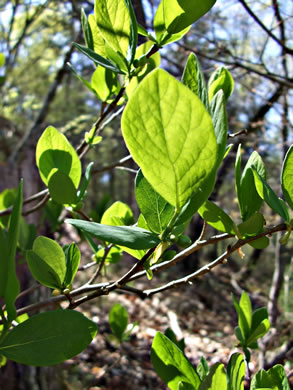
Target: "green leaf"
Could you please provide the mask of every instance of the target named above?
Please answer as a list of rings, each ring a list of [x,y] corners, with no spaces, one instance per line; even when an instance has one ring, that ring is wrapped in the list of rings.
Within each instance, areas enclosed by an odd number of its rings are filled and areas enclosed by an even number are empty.
[[[293,210],[293,145],[291,145],[291,146],[287,152],[284,160],[281,175],[281,182],[283,194],[285,199],[292,210]]]
[[[259,195],[269,206],[287,222],[289,222],[290,218],[289,219],[288,211],[284,210],[284,205],[277,196],[268,184],[258,173],[254,168],[252,168],[254,177],[255,183],[256,188]]]
[[[184,350],[186,346],[184,339],[183,337],[181,340],[177,340],[175,333],[173,332],[171,328],[167,328],[164,333],[165,336],[168,337],[184,354]]]
[[[223,92],[219,91],[214,97],[211,102],[210,107],[211,114],[215,131],[218,149],[217,150],[217,160],[216,165],[218,168],[225,156],[228,130],[228,123],[226,111],[225,98]]]
[[[246,341],[250,334],[251,325],[252,321],[252,312],[251,303],[248,295],[244,292],[243,292],[240,299],[239,304],[236,299],[232,294],[233,302],[233,303],[238,315],[238,324],[241,330],[244,341],[245,339]]]
[[[128,205],[120,201],[116,201],[105,211],[101,219],[101,223],[107,225],[113,226],[132,225],[134,222],[133,212],[132,211]]]
[[[232,234],[234,234],[233,223],[232,219],[219,207],[217,205],[210,201],[206,201],[200,208],[198,211],[201,216],[208,224],[212,226],[216,229],[220,231],[226,232]]]
[[[106,102],[112,95],[116,93],[119,87],[119,83],[118,83],[116,75],[110,70],[102,66],[98,66],[92,76],[90,85],[102,102]]]
[[[200,380],[196,372],[191,364],[180,349],[176,345],[160,332],[157,332],[153,341],[151,352],[151,361],[158,375],[171,390],[177,390],[178,384],[179,382],[183,382],[187,385],[186,389],[191,390],[196,390],[199,388]]]
[[[242,236],[246,237],[248,236],[252,236],[262,232],[264,226],[265,220],[263,216],[260,212],[255,212],[254,214],[249,217],[246,221],[238,225],[237,227]]]
[[[141,212],[143,215],[150,230],[156,233],[162,233],[165,229],[174,214],[175,209],[163,198],[157,193],[142,174],[140,169],[136,177],[135,186],[135,194],[137,202]]]
[[[91,178],[91,173],[94,163],[92,162],[90,162],[87,167],[85,172],[84,177],[81,184],[80,189],[77,194],[78,197],[77,202],[81,201],[85,195]]]
[[[93,37],[89,23],[87,17],[83,8],[82,7],[81,14],[81,22],[83,34],[87,47],[91,49],[92,50],[94,50],[94,46]]]
[[[64,280],[66,273],[66,264],[65,255],[61,247],[53,240],[43,236],[39,236],[34,242],[32,250],[27,251],[26,255],[29,268],[34,278],[44,285],[51,288],[62,288]]]
[[[203,184],[212,171],[215,164],[216,154],[216,142],[211,118],[198,98],[187,88],[166,72],[160,69],[156,69],[147,76],[140,84],[131,97],[124,111],[122,118],[122,132],[127,145],[134,159],[141,168],[145,177],[154,189],[158,193],[172,205],[180,209]]]
[[[196,370],[199,376],[201,381],[203,381],[205,379],[209,372],[209,369],[208,364],[205,358],[202,356],[199,363],[196,368]]]
[[[19,363],[34,366],[48,366],[57,364],[73,357],[85,349],[95,336],[97,332],[97,327],[95,323],[77,311],[69,310],[56,310],[42,313],[34,316],[18,325],[10,331],[0,345],[0,353],[9,359]]]
[[[106,45],[107,45],[97,25],[95,17],[92,13],[88,17],[88,22],[93,41],[93,47],[91,47],[87,45],[87,47],[95,52],[100,56],[103,58],[107,58]]]
[[[267,371],[261,370],[252,378],[251,385],[251,390],[267,389],[278,390],[290,390],[290,387],[284,367],[280,365],[276,365]]]
[[[94,90],[89,82],[81,76],[78,73],[72,65],[68,61],[67,65],[76,78],[80,80],[86,87],[88,89],[98,97],[96,91]]]
[[[172,34],[177,33],[188,27],[210,10],[214,4],[215,4],[216,0],[195,0],[191,2],[190,0],[162,0],[163,2],[164,23],[168,32]]]
[[[106,263],[116,264],[116,263],[120,261],[122,254],[122,250],[120,247],[114,246],[113,246],[108,253],[106,259]],[[95,261],[99,264],[102,260],[104,256],[105,250],[106,249],[102,248],[96,252],[95,257]]]
[[[266,178],[266,172],[264,164],[261,158],[255,150],[251,155],[245,167],[241,177],[240,188],[240,192],[238,195],[241,214],[244,221],[247,219],[257,211],[258,211],[262,205],[263,201],[259,195],[256,189],[254,177],[252,171],[252,169],[256,170],[259,175],[265,180]]]
[[[67,246],[62,250],[64,250],[66,265],[66,272],[64,280],[64,287],[67,287],[71,285],[78,269],[80,262],[80,252],[76,244],[72,243],[71,245]]]
[[[4,53],[0,53],[0,67],[3,67],[5,64],[5,57]]]
[[[209,110],[209,105],[207,88],[204,76],[200,66],[200,64],[195,54],[191,53],[189,56],[185,66],[184,71],[182,76],[182,80],[183,84],[187,86],[191,91],[197,95],[204,105],[208,112]]]
[[[253,313],[252,318],[251,330],[254,331],[264,319],[268,319],[268,312],[266,308],[264,307],[256,309]]]
[[[241,165],[241,144],[239,144],[236,155],[235,164],[235,187],[239,205],[240,211],[241,211],[242,204],[241,201]]]
[[[14,203],[12,212],[9,223],[7,239],[7,251],[5,251],[7,256],[6,260],[8,264],[6,268],[6,282],[4,292],[4,300],[6,305],[6,309],[8,314],[8,321],[10,322],[14,320],[17,316],[15,307],[14,303],[19,292],[19,282],[16,274],[15,263],[16,249],[19,238],[20,222],[22,210],[23,200],[23,179],[20,182],[16,199]]]
[[[95,18],[99,29],[104,38],[109,45],[116,51],[121,53],[125,57],[127,56],[129,45],[131,33],[134,33],[131,30],[131,22],[129,10],[126,4],[125,0],[100,0],[95,2]]]
[[[198,390],[227,390],[227,379],[225,370],[224,365],[220,363],[215,363],[211,368],[208,375],[200,385]]]
[[[60,170],[53,168],[50,173],[48,177],[48,188],[51,196],[53,200],[60,204],[75,204],[77,201],[77,192],[73,182],[69,176]]]
[[[264,249],[269,246],[270,242],[269,238],[267,237],[262,237],[258,239],[249,243],[249,245],[256,249],[260,249],[258,250]]]
[[[248,347],[249,345],[254,343],[268,332],[270,328],[270,323],[268,319],[264,319],[251,333],[248,339],[247,338],[247,343]]]
[[[121,226],[110,226],[102,224],[91,222],[79,220],[72,219],[68,219],[64,222],[69,223],[82,231],[84,231],[101,240],[104,241],[134,249],[148,249],[153,247],[159,244],[160,240],[157,235],[143,229],[135,227]]]
[[[228,70],[224,67],[220,67],[215,71],[213,72],[208,82],[208,91],[209,101],[211,102],[213,98],[217,93],[218,91],[222,90],[224,94],[225,100],[226,102],[228,99],[232,94],[234,87],[234,82],[232,76]]]
[[[17,196],[17,188],[5,188],[0,194],[0,210],[3,210],[13,205]],[[6,227],[8,224],[10,216],[4,216],[0,218],[0,227]]]
[[[0,261],[0,270],[1,268],[0,277],[0,298],[4,297],[6,289],[7,280],[8,278],[9,262],[7,261],[8,257],[8,253],[7,236],[6,232],[0,226],[0,254],[1,252]]]
[[[123,340],[123,335],[125,332],[128,325],[128,314],[127,310],[123,306],[118,303],[113,306],[109,314],[109,323],[112,331],[115,336],[121,341]]]
[[[114,72],[115,73],[122,74],[125,72],[122,70],[110,61],[103,57],[101,55],[90,49],[85,46],[79,44],[73,41],[73,45],[81,52],[97,64],[102,66]]]
[[[81,164],[78,156],[76,152],[65,136],[53,127],[49,126],[43,133],[38,142],[36,150],[36,162],[39,169],[40,175],[44,183],[48,185],[49,176],[52,170],[55,168],[61,171],[71,179],[75,187],[78,188],[81,176]]]
[[[244,345],[245,343],[245,341],[242,334],[241,330],[239,326],[236,326],[234,329],[235,334],[238,340],[240,341],[241,345]]]
[[[130,18],[130,36],[129,49],[130,55],[128,55],[129,59],[129,63],[132,64],[135,57],[137,44],[138,38],[138,26],[135,14],[133,8],[131,0],[125,0],[126,5],[128,9]]]
[[[228,390],[244,390],[245,368],[245,363],[242,354],[238,353],[235,353],[230,357],[229,362],[227,368]]]

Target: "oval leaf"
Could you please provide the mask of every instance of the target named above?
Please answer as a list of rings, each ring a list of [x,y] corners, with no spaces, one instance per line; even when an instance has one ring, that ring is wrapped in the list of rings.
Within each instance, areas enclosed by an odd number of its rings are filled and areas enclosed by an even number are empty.
[[[217,205],[210,201],[206,201],[200,208],[198,211],[201,216],[208,224],[212,226],[216,229],[220,231],[226,232],[232,234],[234,234],[233,223],[232,219],[219,207]]]
[[[23,322],[11,330],[0,345],[0,353],[9,359],[19,363],[34,366],[48,366],[57,364],[73,357],[85,349],[95,336],[97,332],[97,327],[95,323],[77,311],[67,310],[57,310],[43,313],[34,316]]]
[[[75,204],[77,200],[77,192],[75,187],[72,181],[68,175],[57,169],[53,169],[49,175],[48,186],[50,194],[53,200],[60,204]]]
[[[143,229],[135,227],[121,226],[110,226],[102,224],[91,222],[79,220],[72,219],[68,219],[64,222],[71,224],[77,228],[90,234],[95,237],[99,238],[100,240],[109,242],[114,244],[124,246],[133,249],[148,249],[153,247],[159,244],[160,240],[157,235]]]
[[[125,141],[134,159],[141,168],[144,175],[153,188],[172,205],[181,208],[197,189],[198,190],[211,173],[216,161],[216,152],[217,148],[212,121],[200,100],[187,88],[166,72],[160,69],[156,69],[143,80],[131,97],[122,116],[122,130]]]
[[[70,177],[75,187],[78,188],[81,176],[81,164],[78,156],[76,152],[65,136],[53,127],[49,126],[43,133],[38,142],[36,150],[36,162],[39,169],[40,175],[44,183],[48,185],[49,176],[52,170],[55,168],[61,171],[65,174]]]

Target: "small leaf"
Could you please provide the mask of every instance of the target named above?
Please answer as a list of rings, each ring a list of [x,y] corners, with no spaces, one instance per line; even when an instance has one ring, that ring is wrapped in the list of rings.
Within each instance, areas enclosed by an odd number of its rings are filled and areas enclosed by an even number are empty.
[[[36,160],[40,175],[44,183],[48,185],[49,176],[52,170],[55,168],[61,171],[71,179],[75,187],[78,188],[81,176],[81,164],[78,156],[76,152],[65,136],[53,127],[49,126],[43,133],[38,142],[36,150]]]
[[[251,384],[251,390],[267,389],[280,390],[290,390],[290,387],[284,367],[280,365],[274,365],[271,369],[267,371],[263,370],[258,371],[252,379]]]
[[[268,319],[264,319],[251,333],[248,339],[247,338],[247,343],[248,347],[249,345],[254,343],[268,332],[270,328],[270,323]]]
[[[222,209],[212,202],[208,201],[206,201],[200,208],[198,211],[201,216],[208,224],[212,226],[216,229],[220,231],[226,232],[234,235],[233,222],[232,220]]]
[[[198,389],[199,390],[227,390],[227,379],[225,370],[224,365],[220,363],[215,363],[211,368],[208,375],[207,376],[200,385]]]
[[[88,186],[91,178],[91,173],[94,163],[92,162],[90,162],[87,167],[85,172],[84,177],[81,184],[80,189],[77,194],[78,197],[77,202],[81,201],[85,195]]]
[[[234,82],[232,76],[228,70],[224,67],[220,67],[215,71],[214,71],[209,80],[208,85],[208,89],[209,101],[211,102],[213,98],[217,93],[218,91],[222,90],[224,94],[225,100],[227,101],[228,99],[232,94],[234,87]]]
[[[116,201],[105,211],[101,219],[101,223],[106,225],[117,226],[128,225],[132,225],[134,222],[134,218],[133,213],[130,207],[126,204],[120,201]]]
[[[238,230],[241,234],[241,235],[245,237],[255,235],[262,232],[264,226],[265,220],[263,216],[260,212],[256,212],[245,221],[237,226]]]
[[[135,227],[121,226],[111,226],[85,221],[72,219],[68,219],[64,222],[69,223],[77,228],[90,234],[104,241],[110,242],[117,245],[125,246],[129,248],[136,249],[148,249],[153,247],[159,244],[160,240],[157,235],[143,229]]]
[[[95,2],[95,17],[97,25],[100,31],[104,38],[111,47],[111,48],[120,53],[126,58],[128,50],[131,32],[131,22],[129,10],[124,0],[100,0]]]
[[[110,70],[115,73],[122,74],[125,72],[121,70],[117,66],[110,61],[100,55],[94,51],[86,47],[75,42],[73,42],[73,45],[81,52],[97,64],[98,64]]]
[[[81,22],[83,34],[87,47],[93,50],[94,48],[93,38],[91,30],[87,17],[83,8],[82,7],[81,14]]]
[[[289,216],[284,209],[284,205],[283,204],[271,188],[263,178],[259,175],[255,169],[253,169],[253,172],[256,188],[259,195],[269,206],[287,222],[290,220]]]
[[[84,350],[96,335],[97,331],[97,327],[95,323],[76,311],[70,310],[56,310],[42,313],[32,317],[18,325],[9,332],[0,345],[0,353],[9,359],[19,363],[34,366],[48,366],[57,364],[73,357]]]
[[[203,1],[199,0],[195,0],[191,3],[190,0],[163,0],[163,5],[164,21],[167,31],[172,34],[177,33],[183,30],[192,24],[209,11],[211,7],[215,4],[216,0],[207,0]]]
[[[198,375],[189,361],[178,347],[174,343],[161,333],[158,331],[153,341],[151,352],[151,361],[157,373],[164,382],[172,390],[177,390],[178,384],[180,382],[184,382],[188,385],[185,389],[191,390],[198,389],[200,382]]]
[[[113,246],[108,253],[106,259],[106,263],[116,264],[116,263],[120,261],[122,254],[122,249],[116,246]],[[103,247],[102,249],[98,250],[96,254],[95,255],[95,262],[96,260],[99,264],[102,260],[104,256],[105,250]]]
[[[132,64],[135,57],[137,45],[138,37],[138,26],[136,18],[132,4],[131,0],[125,0],[126,5],[128,9],[130,18],[130,32],[129,49],[130,55],[128,55],[129,59],[129,63]]]
[[[291,145],[291,146],[287,152],[287,153],[284,160],[282,169],[281,178],[282,189],[284,197],[291,209],[293,210],[293,145]]]
[[[48,188],[51,196],[53,200],[60,204],[75,204],[77,201],[77,192],[73,182],[69,176],[58,169],[54,168],[50,173],[48,177]]]
[[[166,72],[160,69],[156,69],[144,78],[129,100],[122,117],[122,132],[127,145],[134,159],[141,168],[144,176],[155,190],[172,205],[180,209],[203,184],[213,170],[216,157],[216,142],[211,118],[198,98],[187,88]]]
[[[118,303],[113,306],[109,314],[109,323],[112,331],[115,336],[121,341],[123,340],[123,335],[125,332],[128,325],[128,314],[127,310],[123,306]]]
[[[230,357],[229,362],[227,368],[228,390],[244,390],[245,368],[245,363],[242,354],[238,353],[235,353]]]
[[[78,269],[80,261],[80,252],[76,244],[72,242],[72,244],[66,247],[64,251],[65,255],[66,263],[66,272],[64,280],[64,287],[67,287],[71,285]]]
[[[119,84],[115,73],[108,69],[102,66],[98,66],[92,76],[90,85],[102,102],[106,102],[111,96],[116,93],[119,87]]]
[[[140,169],[136,177],[135,186],[135,194],[138,205],[141,211],[150,230],[156,233],[162,233],[165,229],[174,214],[175,208],[172,206],[163,198],[157,193],[142,174]]]
[[[191,53],[189,56],[185,66],[184,71],[182,76],[182,80],[183,84],[187,86],[190,90],[198,96],[208,111],[209,111],[208,93],[206,84],[205,79],[198,60],[194,53]]]
[[[199,363],[196,368],[196,370],[199,376],[201,381],[203,381],[205,379],[209,372],[209,369],[208,364],[205,358],[202,356]]]
[[[239,328],[241,329],[242,337],[245,341],[246,341],[250,334],[250,331],[252,319],[252,313],[251,304],[250,300],[248,296],[244,291],[241,296],[239,304],[238,302],[234,296],[232,294],[233,302],[233,303],[238,315],[238,320]]]
[[[34,242],[32,250],[27,251],[26,255],[29,268],[34,278],[44,285],[51,288],[62,288],[64,280],[66,273],[66,266],[65,255],[61,247],[53,240],[43,236],[39,236]]]

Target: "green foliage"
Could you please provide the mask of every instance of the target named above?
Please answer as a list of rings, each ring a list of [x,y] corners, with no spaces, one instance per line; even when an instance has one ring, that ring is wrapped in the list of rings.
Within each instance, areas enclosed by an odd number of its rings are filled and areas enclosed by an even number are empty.
[[[208,91],[209,101],[213,101],[212,100],[217,93],[218,91],[222,90],[224,94],[226,102],[231,95],[232,95],[234,87],[234,82],[232,76],[228,70],[224,67],[220,67],[211,75],[209,80],[208,83]]]
[[[267,389],[285,390],[289,390],[290,388],[286,374],[285,370],[284,370],[283,366],[279,365],[275,365],[275,366],[268,370],[269,371],[261,370],[252,378],[251,386],[251,390],[256,390],[262,388],[262,389],[269,388]]]

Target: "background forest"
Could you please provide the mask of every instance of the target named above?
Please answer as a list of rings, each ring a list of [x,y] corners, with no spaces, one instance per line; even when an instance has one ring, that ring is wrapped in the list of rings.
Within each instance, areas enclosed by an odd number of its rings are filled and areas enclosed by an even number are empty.
[[[125,389],[125,382],[142,389],[160,389],[164,386],[153,371],[149,358],[150,346],[155,332],[171,327],[178,338],[185,337],[188,358],[197,363],[203,353],[211,363],[216,357],[226,362],[236,340],[232,333],[237,320],[232,306],[231,291],[238,297],[243,289],[248,292],[255,306],[267,305],[272,329],[261,344],[261,350],[253,355],[252,370],[281,362],[286,364],[287,371],[292,370],[293,350],[293,272],[292,239],[284,246],[279,243],[280,235],[278,232],[267,249],[259,250],[246,246],[243,251],[232,255],[227,265],[196,281],[193,285],[160,293],[151,300],[141,301],[137,296],[115,294],[95,300],[83,307],[99,323],[99,333],[93,345],[75,359],[53,368],[36,368],[23,366],[10,362],[0,372],[0,385],[6,382],[5,389]],[[161,67],[180,80],[188,55],[192,52],[196,54],[207,78],[218,66],[225,65],[234,77],[234,92],[227,105],[231,151],[221,166],[214,191],[210,199],[218,202],[237,219],[238,211],[234,186],[234,164],[238,143],[242,144],[244,164],[252,150],[257,150],[266,163],[269,185],[278,192],[281,164],[292,141],[293,37],[293,3],[285,0],[218,0],[210,12],[193,25],[182,39],[160,50]],[[103,108],[95,95],[86,89],[67,64],[70,63],[83,78],[89,81],[94,71],[93,64],[72,46],[72,42],[84,43],[80,19],[82,7],[87,15],[93,12],[94,1],[13,0],[0,2],[0,52],[5,54],[5,63],[0,69],[0,191],[18,186],[20,178],[24,177],[24,200],[44,189],[35,162],[35,149],[37,141],[46,127],[52,125],[64,134],[76,148],[85,132],[89,131]],[[98,222],[106,209],[117,200],[127,203],[138,216],[138,209],[134,194],[134,180],[137,167],[130,157],[122,137],[119,118],[121,108],[116,112],[114,120],[104,126],[101,134],[102,142],[90,150],[83,162],[84,169],[90,161],[94,161],[93,176],[88,192],[86,213]],[[25,205],[24,214],[28,223],[36,225],[38,233],[68,243],[75,233],[62,225],[64,212],[51,202],[45,203],[40,195]],[[115,302],[123,304],[128,310],[131,322],[139,321],[130,340],[117,347],[109,339],[108,312]],[[184,273],[216,257],[223,249],[222,243],[217,244],[190,256],[161,278],[172,279],[172,272]],[[159,0],[132,0],[138,22],[149,31]],[[32,287],[36,299],[49,293],[33,285],[23,257],[20,254],[17,266],[23,289]],[[197,214],[193,219],[187,233],[193,241],[201,234],[203,222]],[[111,274],[119,272],[125,263],[132,261],[127,256],[106,272]],[[84,247],[81,270],[85,273],[90,254],[83,242]],[[267,224],[278,224],[278,217],[266,208]],[[4,217],[7,205],[0,201],[0,216]],[[30,304],[26,295],[19,304]],[[140,43],[144,42],[143,36],[139,36]]]

